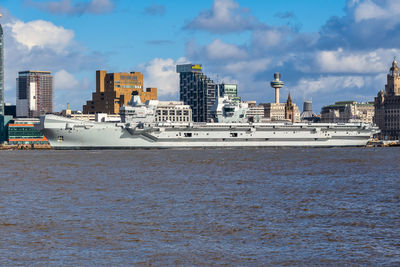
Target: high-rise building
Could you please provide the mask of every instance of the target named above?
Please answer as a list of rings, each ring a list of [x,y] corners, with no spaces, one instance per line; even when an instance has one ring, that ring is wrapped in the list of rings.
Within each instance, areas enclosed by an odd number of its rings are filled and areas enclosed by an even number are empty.
[[[387,76],[387,83],[384,92],[382,89],[378,94],[374,101],[375,112],[374,121],[381,130],[380,136],[383,138],[392,139],[400,139],[400,69],[396,60],[394,59],[388,75]]]
[[[144,103],[148,100],[157,100],[157,88],[148,88],[144,91],[143,84],[143,76],[141,72],[119,73],[108,73],[104,70],[98,70],[96,73],[96,92],[92,93],[92,100],[87,101],[83,108],[83,113],[86,114],[105,113],[110,114],[119,114],[119,108],[127,104],[131,99],[133,90],[134,91],[138,92],[142,102]]]
[[[49,71],[25,71],[19,72],[19,75],[17,79],[16,104],[16,113],[17,117],[38,117],[45,114],[53,112],[53,77]]]
[[[0,25],[0,116],[3,115],[4,115],[4,47],[3,30],[1,24]],[[0,13],[0,19],[2,15]]]
[[[177,65],[177,71],[180,75],[180,101],[183,101],[185,105],[189,105],[192,110],[193,122],[205,122],[209,121],[213,119],[212,108],[216,101],[217,93],[217,87],[213,80],[212,80],[204,74],[202,72],[202,66],[199,64],[185,64],[181,65]]]

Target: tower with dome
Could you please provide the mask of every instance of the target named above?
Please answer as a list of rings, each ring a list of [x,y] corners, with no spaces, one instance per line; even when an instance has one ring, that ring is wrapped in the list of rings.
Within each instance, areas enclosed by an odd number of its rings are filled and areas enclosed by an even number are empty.
[[[400,69],[397,61],[395,57],[392,63],[392,65],[387,76],[387,82],[385,86],[385,90],[380,90],[374,102],[375,110],[374,123],[378,125],[381,130],[380,137],[383,139],[396,140],[400,140]]]

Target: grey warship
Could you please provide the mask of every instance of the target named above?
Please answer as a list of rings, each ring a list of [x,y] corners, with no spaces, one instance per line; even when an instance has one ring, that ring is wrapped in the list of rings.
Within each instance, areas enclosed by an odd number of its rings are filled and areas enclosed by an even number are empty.
[[[374,125],[362,123],[302,123],[280,122],[247,122],[245,114],[247,108],[240,103],[235,103],[224,97],[219,97],[215,106],[215,121],[207,123],[183,122],[159,122],[155,121],[156,106],[149,103],[142,103],[139,96],[134,93],[130,104],[120,108],[121,122],[103,122],[83,121],[50,114],[41,117],[40,129],[48,140],[54,149],[95,149],[174,148],[213,148],[256,147],[328,147],[365,146],[372,136],[380,131]]]

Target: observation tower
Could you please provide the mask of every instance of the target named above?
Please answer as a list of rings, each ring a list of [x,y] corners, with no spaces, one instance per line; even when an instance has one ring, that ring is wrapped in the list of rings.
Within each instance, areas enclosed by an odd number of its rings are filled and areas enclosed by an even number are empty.
[[[284,86],[284,82],[282,81],[280,81],[281,74],[277,72],[277,73],[274,74],[274,80],[270,82],[271,87],[275,89],[275,103],[278,104],[279,104],[279,89],[283,87]]]

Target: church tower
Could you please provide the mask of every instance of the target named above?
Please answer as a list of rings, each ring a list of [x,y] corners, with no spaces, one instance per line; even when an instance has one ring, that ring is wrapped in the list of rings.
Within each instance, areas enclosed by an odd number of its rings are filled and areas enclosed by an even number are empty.
[[[288,94],[288,98],[286,102],[285,109],[285,119],[291,121],[293,124],[295,120],[295,113],[294,109],[295,109],[292,101],[290,93]]]
[[[392,63],[392,67],[391,67],[388,75],[387,76],[387,83],[385,87],[386,94],[391,96],[396,95],[400,95],[400,69],[396,60],[396,58],[395,57]]]

